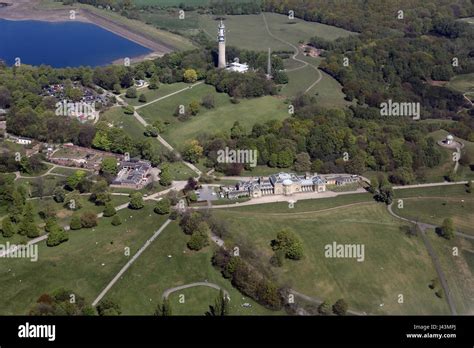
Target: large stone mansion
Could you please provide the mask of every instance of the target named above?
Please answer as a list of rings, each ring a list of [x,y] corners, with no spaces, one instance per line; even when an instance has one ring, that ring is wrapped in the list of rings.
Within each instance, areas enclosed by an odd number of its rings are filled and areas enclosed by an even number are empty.
[[[358,181],[358,176],[346,174],[336,175],[328,175],[308,174],[300,176],[293,173],[284,173],[282,172],[268,177],[261,177],[247,181],[240,182],[234,186],[222,186],[221,190],[224,196],[230,199],[242,197],[249,197],[256,198],[269,195],[289,195],[307,192],[326,192],[326,185],[335,185],[339,186]]]

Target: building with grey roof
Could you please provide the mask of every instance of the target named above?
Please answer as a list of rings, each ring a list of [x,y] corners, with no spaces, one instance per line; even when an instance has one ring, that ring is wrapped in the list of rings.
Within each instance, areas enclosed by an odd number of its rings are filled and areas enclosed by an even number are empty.
[[[132,160],[120,162],[119,166],[119,170],[117,176],[112,184],[126,187],[131,188],[140,189],[146,186],[152,179],[150,173],[152,167],[150,162],[146,161],[132,159]]]
[[[303,176],[299,176],[293,173],[282,173],[274,174],[267,178],[262,177],[252,180],[240,182],[234,186],[225,186],[221,187],[223,194],[228,198],[233,199],[241,197],[252,197],[256,198],[269,195],[291,195],[296,193],[313,192],[324,192],[326,189],[326,181],[320,176],[316,174],[312,175],[309,173]]]

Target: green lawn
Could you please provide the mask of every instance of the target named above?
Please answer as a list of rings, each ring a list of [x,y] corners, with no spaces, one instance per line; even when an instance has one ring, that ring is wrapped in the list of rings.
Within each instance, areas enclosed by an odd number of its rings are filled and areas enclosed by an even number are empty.
[[[144,134],[145,128],[142,124],[135,119],[133,115],[128,115],[124,113],[122,107],[113,107],[101,115],[101,120],[112,124],[113,127],[122,129],[133,139],[137,141],[143,140],[146,138]]]
[[[244,206],[232,209],[232,212],[236,212],[244,214],[259,216],[265,216],[268,214],[277,215],[281,213],[287,214],[292,213],[309,213],[322,210],[331,209],[352,204],[363,204],[367,203],[369,204],[374,202],[372,195],[368,193],[364,194],[346,194],[335,197],[303,200],[298,200],[297,195],[288,198],[288,200],[296,201],[291,209],[289,208],[289,204],[285,202]]]
[[[181,162],[176,162],[172,163],[169,163],[169,168],[171,176],[174,180],[187,180],[191,177],[195,177],[196,173],[193,171],[191,169]]]
[[[185,83],[175,83],[173,84],[160,84],[158,89],[151,90],[148,87],[137,90],[137,98],[128,98],[123,95],[124,100],[130,105],[137,106],[145,104],[138,101],[138,97],[143,93],[146,97],[148,102],[155,100],[164,96],[172,93],[184,88],[189,85]]]
[[[169,300],[173,311],[173,315],[204,315],[209,309],[209,305],[214,305],[216,299],[219,295],[219,291],[210,287],[201,286],[180,290],[169,295]]]
[[[293,50],[290,46],[271,37],[266,30],[262,15],[240,15],[236,16],[226,16],[225,22],[227,33],[227,45],[258,51],[267,50],[269,46],[273,50]],[[352,33],[343,29],[314,22],[307,22],[299,19],[289,20],[288,16],[272,13],[265,13],[270,31],[277,37],[296,45],[301,40],[307,41],[314,36],[319,36],[329,40],[333,40],[339,37],[343,37],[351,35]],[[214,38],[217,26],[217,22],[214,16],[207,15],[203,15],[199,17],[200,27]]]
[[[57,167],[50,171],[50,173],[52,173],[59,174],[67,176],[73,175],[78,170],[84,170],[81,168],[71,168]],[[87,173],[89,173],[88,171]]]
[[[444,219],[449,217],[453,219],[456,229],[467,234],[474,235],[474,194],[469,194],[461,191],[459,194],[452,194],[436,196],[432,195],[428,196],[421,195],[417,197],[403,198],[403,208],[399,209],[396,201],[394,205],[394,211],[399,215],[415,221],[425,222],[441,226]]]
[[[454,196],[457,197],[461,197],[463,196],[467,198],[472,197],[466,193],[466,188],[464,184],[455,184],[453,185],[441,186],[427,187],[417,188],[403,189],[399,189],[395,190],[395,199],[401,198],[414,197],[443,197],[450,198]]]
[[[428,287],[429,282],[437,274],[421,239],[416,237],[409,238],[400,229],[404,224],[389,215],[384,204],[369,203],[351,207],[310,213],[275,210],[273,214],[261,214],[256,207],[249,207],[225,210],[216,210],[215,214],[228,222],[231,233],[225,238],[227,246],[239,245],[242,254],[250,252],[256,260],[252,262],[268,270],[272,270],[277,281],[307,295],[328,300],[332,303],[339,298],[344,298],[348,301],[350,308],[374,314],[448,314],[449,310],[446,301],[437,298]],[[291,228],[303,241],[305,257],[299,261],[285,261],[284,266],[280,268],[271,268],[268,261],[272,255],[270,241],[275,238],[276,233],[284,228]],[[365,248],[365,262],[358,262],[353,259],[336,259],[324,257],[324,246],[331,243],[363,244]],[[404,304],[397,303],[399,293],[404,295]],[[241,211],[249,208],[255,209],[255,213]],[[266,209],[273,205],[264,205]]]
[[[250,299],[243,296],[232,287],[211,264],[211,259],[214,246],[210,246],[198,252],[193,252],[186,248],[186,244],[189,237],[182,232],[176,223],[171,223],[159,236],[115,285],[106,297],[119,299],[122,306],[123,314],[136,315],[148,315],[153,313],[165,290],[170,288],[195,282],[207,281],[220,285],[229,292],[231,313],[236,315],[273,314],[282,314],[282,312],[274,312],[265,309]],[[175,304],[174,296],[170,295],[173,311],[177,314],[202,315],[211,300],[219,293],[215,290],[209,294],[210,298],[203,303],[195,299],[190,295],[197,289],[192,289],[187,292],[177,292],[188,294],[188,298],[191,302],[186,305]],[[247,302],[251,304],[252,308],[244,308],[240,305]],[[195,296],[208,296],[201,293]]]
[[[264,165],[258,165],[255,167],[251,168],[251,170],[246,170],[244,169],[241,174],[241,176],[255,176],[253,177],[262,176],[268,176],[274,174],[278,171],[278,168],[272,168],[268,166]]]
[[[85,297],[87,302],[91,303],[100,292],[111,280],[129,259],[125,254],[125,247],[129,247],[132,256],[165,220],[152,212],[153,205],[147,205],[143,210],[133,211],[126,209],[118,213],[122,217],[123,224],[115,227],[110,224],[111,218],[100,219],[99,226],[93,229],[84,229],[77,231],[69,232],[69,241],[53,248],[47,247],[44,241],[39,244],[39,258],[37,262],[31,262],[25,259],[3,259],[0,271],[0,291],[2,295],[0,302],[0,315],[14,315],[26,314],[41,294],[63,287],[75,291],[79,295]]]
[[[172,145],[181,149],[187,140],[195,138],[200,134],[211,134],[224,131],[229,132],[235,121],[239,121],[241,125],[250,130],[253,125],[257,122],[262,123],[269,120],[276,119],[282,120],[288,116],[286,105],[278,98],[269,96],[258,98],[241,100],[239,104],[232,104],[228,95],[223,93],[217,93],[213,86],[202,84],[182,93],[175,95],[145,107],[138,111],[147,122],[152,123],[156,120],[160,120],[166,125],[165,130],[161,135]],[[174,114],[179,105],[188,106],[190,102],[194,100],[200,102],[203,96],[209,94],[213,95],[215,99],[215,108],[209,110],[202,107],[197,115],[186,121],[179,121]]]
[[[474,92],[474,73],[469,73],[471,74],[464,74],[458,75],[452,78],[449,82],[447,86],[452,89],[458,91],[462,93],[470,92]]]

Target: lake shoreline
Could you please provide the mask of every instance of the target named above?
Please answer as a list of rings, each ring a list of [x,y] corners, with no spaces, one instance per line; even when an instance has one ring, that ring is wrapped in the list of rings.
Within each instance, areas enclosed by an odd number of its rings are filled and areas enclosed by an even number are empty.
[[[133,63],[145,59],[151,59],[148,57],[159,57],[165,54],[173,51],[173,48],[153,40],[140,33],[131,30],[124,25],[114,22],[87,9],[77,9],[75,15],[75,21],[93,24],[104,29],[151,50],[152,52],[146,55],[142,55],[134,57],[130,57]],[[2,0],[2,2],[10,3],[11,5],[0,8],[0,19],[15,21],[23,21],[30,20],[48,22],[67,22],[71,20],[69,11],[73,8],[59,9],[41,10],[36,7],[40,1],[38,0],[18,0],[14,3],[11,3],[11,0]],[[112,64],[117,62],[110,62]]]

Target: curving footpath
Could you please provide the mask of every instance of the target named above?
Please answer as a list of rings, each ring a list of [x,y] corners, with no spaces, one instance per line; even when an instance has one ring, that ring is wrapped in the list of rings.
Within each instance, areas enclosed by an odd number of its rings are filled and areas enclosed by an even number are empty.
[[[289,72],[299,70],[308,66],[312,67],[318,74],[319,76],[317,80],[306,89],[304,93],[307,93],[316,85],[322,80],[323,76],[317,66],[316,66],[298,58],[297,57],[300,53],[299,48],[293,44],[278,37],[273,34],[270,30],[264,13],[262,11],[262,15],[264,22],[266,30],[270,36],[276,40],[281,42],[292,47],[295,51],[292,57],[292,59],[298,62],[303,64],[304,65],[293,69],[287,70],[285,70]]]
[[[209,287],[218,290],[223,290],[224,294],[224,296],[230,300],[230,297],[228,292],[217,284],[206,282],[195,282],[188,284],[184,285],[175,287],[165,290],[162,296],[163,299],[167,299],[170,294],[177,291],[194,287],[203,286]]]

